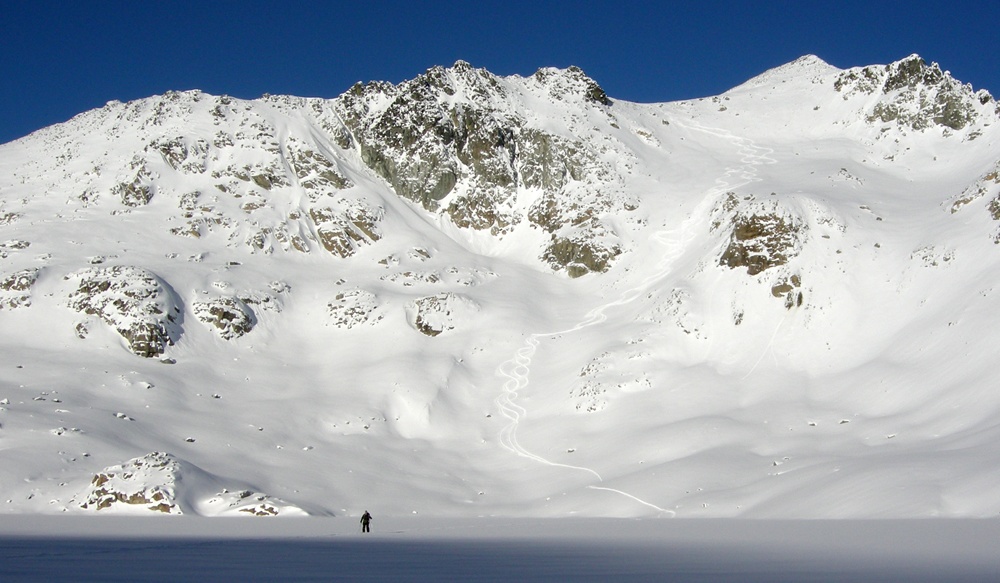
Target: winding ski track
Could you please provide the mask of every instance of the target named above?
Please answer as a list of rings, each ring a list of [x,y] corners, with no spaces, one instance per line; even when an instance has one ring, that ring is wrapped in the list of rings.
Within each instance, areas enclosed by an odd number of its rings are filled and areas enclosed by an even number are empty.
[[[730,190],[758,180],[757,166],[777,162],[771,156],[773,149],[759,146],[748,138],[737,136],[724,129],[708,127],[688,122],[674,121],[681,128],[705,133],[728,141],[735,147],[740,158],[740,165],[728,167],[686,220],[677,227],[656,232],[651,237],[664,248],[664,252],[653,273],[635,286],[622,292],[619,297],[588,312],[580,322],[568,329],[531,334],[525,340],[524,345],[515,351],[513,357],[501,363],[497,369],[497,375],[506,379],[495,401],[501,415],[510,422],[499,431],[498,439],[501,446],[516,455],[544,465],[590,474],[600,483],[605,481],[600,473],[592,468],[551,461],[531,451],[519,443],[517,433],[520,423],[527,417],[528,411],[517,403],[519,393],[529,386],[532,361],[542,339],[573,333],[605,321],[607,310],[633,301],[653,285],[671,274],[673,265],[694,238],[718,198]],[[586,488],[615,493],[656,511],[661,516],[675,516],[676,513],[624,491],[590,483]]]

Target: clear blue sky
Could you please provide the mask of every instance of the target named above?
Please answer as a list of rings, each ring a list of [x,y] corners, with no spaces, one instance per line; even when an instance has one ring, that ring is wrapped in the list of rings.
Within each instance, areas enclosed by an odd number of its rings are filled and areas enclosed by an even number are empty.
[[[459,58],[502,75],[529,75],[541,66],[580,66],[614,98],[644,102],[668,101],[718,94],[765,70],[812,53],[839,67],[887,63],[917,52],[963,81],[1000,95],[1000,64],[997,59],[1000,30],[1000,1],[936,1],[880,2],[876,0],[810,1],[566,1],[473,0],[432,2],[360,0],[340,1],[92,1],[0,0],[0,144],[115,99],[125,101],[173,90],[195,89],[253,99],[264,93],[335,97],[357,81],[382,80],[397,82],[413,77],[434,65],[450,65]]]

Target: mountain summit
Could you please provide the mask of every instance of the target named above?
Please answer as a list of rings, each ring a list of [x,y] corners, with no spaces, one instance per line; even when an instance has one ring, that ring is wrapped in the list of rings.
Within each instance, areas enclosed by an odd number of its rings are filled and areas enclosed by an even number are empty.
[[[892,64],[840,70],[811,55],[764,73],[717,97],[644,105],[615,99],[578,68],[544,68],[529,76],[500,77],[461,61],[400,83],[359,83],[334,100],[267,95],[251,101],[190,91],[107,105],[0,147],[0,439],[3,510],[9,513],[340,514],[378,508],[378,514],[835,517],[994,516],[1000,394],[989,354],[1000,328],[992,275],[1000,265],[1000,105],[915,55]]]

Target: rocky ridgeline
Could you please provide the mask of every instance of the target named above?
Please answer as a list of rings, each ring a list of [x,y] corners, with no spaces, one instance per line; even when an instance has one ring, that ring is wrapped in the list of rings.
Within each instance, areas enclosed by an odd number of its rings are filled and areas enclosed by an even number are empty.
[[[81,139],[50,128],[40,133],[50,147],[64,152],[56,160],[79,187],[75,199],[85,206],[111,206],[114,213],[126,212],[149,205],[154,199],[170,200],[178,208],[168,232],[185,238],[223,237],[231,247],[247,246],[255,252],[272,253],[277,250],[307,253],[324,250],[341,258],[353,255],[358,248],[382,238],[378,224],[385,211],[357,189],[346,175],[340,155],[323,150],[323,144],[296,134],[280,137],[269,116],[309,115],[317,126],[333,129],[321,113],[323,100],[266,97],[257,103],[191,91],[175,92],[125,104],[113,102],[99,110],[79,116],[72,121],[107,142],[109,151],[81,161]],[[123,159],[110,153],[112,146],[132,142],[133,153]],[[125,209],[113,209],[114,201]]]
[[[122,213],[148,205],[156,198],[173,199],[179,211],[168,231],[182,237],[224,236],[230,246],[244,245],[262,253],[325,251],[344,258],[381,238],[385,209],[349,176],[359,171],[376,173],[397,195],[445,216],[458,227],[503,237],[523,224],[546,232],[550,242],[538,252],[541,260],[573,277],[606,270],[623,247],[605,218],[634,208],[610,194],[621,191],[620,178],[595,145],[570,132],[553,133],[532,117],[527,95],[548,100],[564,115],[583,119],[612,105],[602,89],[578,69],[544,69],[529,78],[501,78],[460,61],[451,68],[436,67],[410,81],[396,85],[380,82],[356,85],[334,101],[267,96],[255,102],[197,92],[176,92],[124,104],[116,102],[73,119],[74,125],[107,141],[107,153],[84,152],[81,141],[64,128],[50,128],[40,133],[58,154],[57,164],[77,185],[76,200],[86,206],[120,203]],[[322,137],[310,131],[277,132],[272,116],[304,118]],[[133,140],[133,150],[126,158],[110,151]]]
[[[840,74],[834,84],[836,90],[843,93],[845,99],[854,94],[876,95],[880,98],[870,106],[866,119],[871,124],[888,124],[911,130],[922,130],[938,126],[952,130],[960,130],[978,121],[985,112],[991,112],[993,116],[1000,115],[1000,107],[985,89],[974,93],[971,86],[964,85],[941,70],[937,63],[928,64],[916,54],[905,59],[883,66],[873,66],[851,69]]]
[[[399,195],[422,205],[427,211],[444,213],[456,225],[501,237],[525,222],[548,233],[551,240],[540,256],[555,269],[564,269],[571,277],[605,270],[621,250],[615,235],[601,219],[624,209],[606,194],[617,179],[611,167],[601,161],[594,146],[571,136],[555,134],[534,126],[525,113],[529,108],[511,79],[502,79],[460,61],[451,68],[436,67],[412,80],[396,85],[381,83],[358,84],[335,101],[335,106],[357,145],[364,163],[387,181]],[[563,71],[545,68],[521,83],[529,89],[543,93],[571,111],[606,108],[611,102],[597,84],[574,67]],[[526,216],[521,210],[524,198],[531,199]]]
[[[607,137],[619,130],[614,105],[599,85],[578,69],[542,69],[528,77],[499,77],[460,61],[450,68],[437,67],[398,85],[382,82],[359,84],[333,100],[272,96],[253,101],[181,91],[123,104],[117,102],[36,133],[43,152],[17,170],[17,179],[32,192],[21,200],[0,200],[0,227],[18,228],[30,199],[48,192],[69,192],[68,209],[128,216],[155,204],[171,209],[165,229],[176,237],[260,254],[319,253],[347,260],[386,238],[387,194],[401,197],[473,236],[504,239],[519,230],[544,234],[536,259],[573,277],[605,271],[643,236],[624,244],[612,218],[638,211],[637,197],[626,196],[625,177],[608,159],[630,160],[630,148]],[[279,292],[209,293],[207,298],[185,299],[166,280],[141,265],[86,268],[64,276],[77,287],[68,292],[68,306],[89,317],[76,323],[77,335],[85,338],[96,320],[116,330],[134,354],[161,357],[183,332],[179,320],[185,311],[226,341],[252,333],[262,310],[280,310]],[[862,114],[868,123],[913,131],[937,127],[975,140],[977,126],[995,118],[999,109],[989,94],[961,84],[937,66],[914,56],[892,64],[840,71],[831,88],[845,97],[875,96]],[[724,196],[712,215],[712,229],[723,241],[717,264],[757,278],[790,308],[803,305],[803,272],[792,264],[815,224],[799,210],[734,192]],[[493,275],[463,267],[391,270],[379,283],[438,288],[391,308],[363,284],[326,297],[329,323],[345,330],[405,316],[413,328],[432,337],[453,329],[458,319],[476,313],[478,306],[454,288],[479,284]],[[28,307],[41,267],[24,267],[23,263],[0,274],[0,309]],[[984,175],[951,202],[953,212],[978,200],[1000,222],[1000,165]],[[31,243],[14,238],[0,245],[0,259],[25,250]],[[808,57],[796,65],[814,76],[829,66]],[[399,260],[382,260],[392,269]]]

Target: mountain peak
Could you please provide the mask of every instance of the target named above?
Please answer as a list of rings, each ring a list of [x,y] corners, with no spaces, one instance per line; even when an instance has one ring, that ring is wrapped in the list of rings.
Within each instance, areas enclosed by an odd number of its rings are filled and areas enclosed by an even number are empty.
[[[834,88],[846,97],[858,94],[878,97],[866,119],[872,123],[886,123],[920,131],[936,125],[951,130],[961,130],[977,122],[983,115],[996,117],[997,111],[986,106],[992,103],[993,97],[986,91],[975,92],[971,85],[963,84],[941,69],[935,61],[929,64],[917,54],[913,54],[887,65],[876,65],[852,68],[841,73],[834,82]]]
[[[790,62],[768,70],[752,78],[740,85],[726,92],[727,93],[754,88],[778,85],[792,81],[807,79],[812,80],[824,75],[837,72],[841,70],[829,64],[817,56],[809,54]]]

